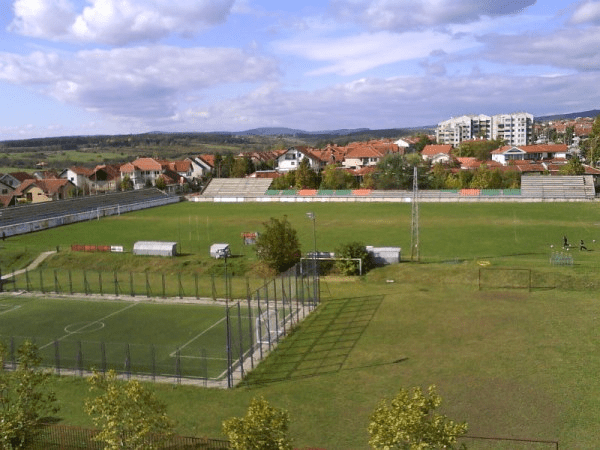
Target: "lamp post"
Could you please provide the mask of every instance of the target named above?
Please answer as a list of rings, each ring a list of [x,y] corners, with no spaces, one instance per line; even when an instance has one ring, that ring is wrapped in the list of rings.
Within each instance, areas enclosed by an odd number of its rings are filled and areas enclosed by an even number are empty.
[[[306,215],[313,223],[313,238],[314,242],[313,261],[313,302],[316,302],[317,296],[317,288],[318,290],[317,281],[317,265],[316,261],[317,257],[317,251],[316,228],[316,215],[312,212],[307,212]]]

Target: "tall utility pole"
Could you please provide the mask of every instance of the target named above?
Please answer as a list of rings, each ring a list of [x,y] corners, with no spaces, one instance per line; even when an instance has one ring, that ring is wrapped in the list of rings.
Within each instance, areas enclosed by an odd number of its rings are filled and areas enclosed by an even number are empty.
[[[411,223],[411,261],[417,261],[418,263],[420,257],[419,252],[419,214],[418,191],[418,174],[417,167],[415,164],[413,172],[413,187]]]

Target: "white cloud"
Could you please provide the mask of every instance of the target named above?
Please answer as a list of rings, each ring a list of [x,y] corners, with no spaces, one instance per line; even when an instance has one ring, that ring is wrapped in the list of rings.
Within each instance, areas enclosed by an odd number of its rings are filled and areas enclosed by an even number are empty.
[[[542,65],[573,69],[580,71],[600,71],[600,27],[589,27],[584,30],[578,29],[564,29],[556,31],[549,35],[516,35],[512,36],[490,35],[480,38],[488,44],[482,57],[496,61],[501,61],[508,64],[537,65]]]
[[[570,20],[570,22],[574,24],[589,23],[593,23],[600,24],[600,2],[596,1],[588,0],[578,5]]]
[[[80,51],[69,59],[60,59],[57,55],[38,52],[25,56],[4,53],[0,55],[0,79],[14,84],[37,87],[45,93],[69,104],[79,106],[111,116],[157,119],[171,117],[178,111],[184,96],[218,85],[231,83],[260,82],[277,75],[277,67],[271,59],[253,56],[237,49],[221,48],[196,48],[186,49],[164,46],[109,50]]]
[[[328,129],[368,127],[378,129],[413,126],[432,125],[453,116],[476,112],[490,114],[522,110],[537,114],[544,114],[550,111],[568,111],[592,109],[600,103],[600,92],[589,92],[589,86],[599,84],[600,75],[588,73],[550,78],[491,75],[455,77],[407,77],[384,79],[364,78],[313,91],[283,91],[277,86],[265,86],[251,94],[188,111],[187,116],[197,129],[210,130],[239,130],[262,126],[285,126],[313,131]],[[540,93],[543,93],[544,102],[540,102]]]
[[[331,0],[331,7],[333,14],[342,19],[363,24],[373,30],[386,30],[398,32],[450,24],[474,22],[485,16],[499,16],[515,14],[536,3],[536,0],[397,0]]]
[[[62,40],[95,42],[113,45],[122,45],[133,42],[146,41],[156,41],[172,34],[190,35],[225,21],[230,13],[235,0],[88,0],[90,5],[75,13],[75,6],[68,0],[15,0],[14,8],[15,18],[11,25],[10,29],[26,36],[39,37],[54,40]]]
[[[376,33],[365,33],[344,37],[335,38],[317,37],[309,39],[300,37],[290,40],[275,43],[275,49],[279,52],[301,56],[311,60],[331,63],[322,68],[309,72],[310,75],[320,75],[330,73],[345,75],[354,75],[379,66],[397,62],[423,58],[433,53],[450,53],[479,46],[475,39],[467,35],[455,38],[447,34],[433,31],[413,32],[398,34],[383,31]]]
[[[58,39],[67,36],[69,27],[75,18],[75,13],[73,9],[73,5],[67,0],[57,0],[53,1],[45,0],[15,0],[13,7],[15,18],[9,27],[9,29],[24,35],[35,37],[49,37]]]

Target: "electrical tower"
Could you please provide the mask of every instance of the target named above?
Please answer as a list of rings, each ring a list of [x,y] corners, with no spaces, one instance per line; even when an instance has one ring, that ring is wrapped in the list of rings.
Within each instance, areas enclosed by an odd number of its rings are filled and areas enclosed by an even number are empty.
[[[413,186],[412,207],[411,234],[411,261],[419,261],[419,214],[418,191],[418,174],[417,167],[415,164],[413,174]]]

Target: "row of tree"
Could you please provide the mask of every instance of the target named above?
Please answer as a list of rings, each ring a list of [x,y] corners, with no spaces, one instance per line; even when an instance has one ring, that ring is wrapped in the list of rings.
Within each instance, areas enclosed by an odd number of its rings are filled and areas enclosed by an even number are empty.
[[[484,164],[475,170],[468,170],[452,171],[449,167],[439,164],[431,166],[417,154],[404,155],[394,154],[388,154],[378,162],[373,172],[364,175],[360,181],[357,177],[335,165],[327,165],[321,174],[317,174],[310,168],[306,159],[302,160],[298,168],[274,180],[271,189],[326,189],[337,190],[362,188],[384,190],[412,190],[414,171],[414,167],[417,167],[419,189],[459,189],[474,188],[485,189],[520,188],[520,172],[513,170],[502,171],[496,168],[489,168]]]
[[[92,391],[98,394],[85,400],[84,408],[100,431],[93,438],[104,444],[106,450],[145,450],[158,449],[173,434],[175,423],[168,417],[166,405],[157,399],[154,393],[136,380],[121,381],[113,370],[105,374],[96,373],[88,379]],[[0,347],[0,445],[3,449],[23,449],[35,442],[37,434],[45,424],[45,420],[59,411],[56,395],[49,387],[50,372],[38,369],[41,361],[36,345],[26,341],[18,350],[18,364],[14,371],[5,370],[6,348]],[[442,401],[432,385],[424,395],[420,388],[402,389],[390,402],[382,400],[371,415],[368,429],[370,436],[369,444],[375,449],[403,448],[408,449],[441,448],[455,448],[457,438],[465,434],[467,429],[466,423],[457,423],[436,412]],[[289,415],[287,411],[271,406],[263,397],[252,400],[245,416],[224,420],[222,427],[234,450],[291,450],[293,446],[289,433]]]

